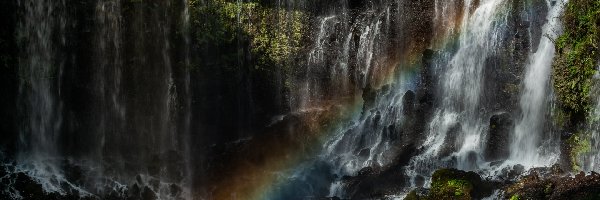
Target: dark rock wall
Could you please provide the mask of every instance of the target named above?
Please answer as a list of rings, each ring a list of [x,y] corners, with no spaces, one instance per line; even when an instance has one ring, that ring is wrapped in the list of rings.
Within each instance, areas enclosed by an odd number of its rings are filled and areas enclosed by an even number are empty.
[[[16,98],[18,91],[18,85],[19,81],[18,72],[18,50],[15,32],[17,17],[16,11],[17,9],[17,4],[13,1],[4,1],[0,3],[0,27],[4,27],[0,31],[0,93],[4,95],[0,100],[0,122],[0,137],[3,138],[0,142],[0,149],[7,152],[9,155],[13,153],[15,143],[13,142],[17,139],[18,125],[18,116]]]

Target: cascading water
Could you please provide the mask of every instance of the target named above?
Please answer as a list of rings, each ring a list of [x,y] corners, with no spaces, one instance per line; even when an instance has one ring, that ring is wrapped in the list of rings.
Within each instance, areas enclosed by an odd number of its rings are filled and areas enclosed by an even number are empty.
[[[427,187],[433,172],[441,168],[455,168],[472,171],[496,181],[504,181],[508,170],[520,167],[526,169],[559,163],[564,143],[551,119],[555,107],[550,81],[555,48],[552,40],[559,35],[560,17],[566,0],[488,0],[354,1],[342,0],[297,2],[291,1],[204,0],[158,1],[121,0],[73,1],[19,0],[17,32],[19,51],[19,94],[17,98],[20,120],[14,158],[1,152],[0,182],[0,197],[25,198],[32,194],[105,199],[292,199],[330,197],[357,199],[373,198],[370,194],[401,196],[416,187]],[[592,134],[578,163],[584,171],[599,170],[600,122],[593,118],[585,129]],[[593,96],[595,100],[592,118],[600,116],[600,96]],[[39,184],[44,191],[22,191],[23,186],[34,189]],[[597,82],[593,92],[600,90]]]
[[[79,24],[67,9],[70,5],[75,10],[81,8],[64,1],[22,1],[18,4],[23,10],[23,18],[17,29],[22,48],[21,57],[21,74],[20,99],[26,112],[16,164],[6,163],[4,169],[14,174],[23,172],[43,186],[45,192],[63,195],[72,194],[101,197],[108,195],[124,197],[125,187],[142,187],[141,192],[154,195],[161,199],[190,198],[189,147],[187,143],[189,136],[190,112],[185,110],[190,107],[189,64],[189,1],[165,2],[156,8],[140,2],[106,1],[97,1],[86,19],[91,21],[93,26],[85,27],[93,32],[78,32],[72,28]],[[76,35],[89,39],[89,44],[95,48],[86,49],[80,44],[69,42]],[[90,88],[89,93],[77,93],[73,86],[79,84]],[[25,197],[18,191],[8,188],[5,192],[16,198]],[[86,106],[75,107],[80,100],[86,101]],[[173,18],[171,11],[184,10]],[[92,69],[77,68],[88,64]],[[145,23],[148,19],[156,22],[151,25]],[[78,76],[90,78],[80,82]],[[78,48],[81,52],[72,51],[68,48]],[[82,176],[72,176],[78,172]],[[67,107],[63,102],[70,102]]]
[[[66,20],[64,16],[65,1],[22,1],[18,3],[23,7],[25,15],[18,27],[18,33],[23,45],[21,73],[26,78],[21,82],[20,91],[20,97],[25,103],[24,107],[27,113],[26,123],[28,128],[23,130],[20,137],[21,151],[18,156],[20,167],[27,171],[29,175],[43,182],[44,189],[63,193],[62,189],[53,185],[50,180],[61,182],[64,178],[57,162],[59,151],[56,144],[63,124],[61,96],[61,82],[60,78],[63,72],[64,59],[61,50],[66,45],[65,32]]]
[[[488,68],[495,67],[492,61],[505,52],[507,37],[516,37],[508,30],[514,30],[515,23],[511,21],[528,15],[521,16],[514,14],[516,7],[504,1],[489,0],[487,1],[466,1],[463,5],[456,2],[436,1],[434,24],[437,38],[433,40],[434,46],[441,45],[442,49],[436,55],[432,67],[436,74],[441,74],[438,91],[441,99],[428,126],[420,154],[410,159],[406,171],[412,186],[418,186],[415,180],[420,176],[429,176],[434,170],[444,167],[453,167],[461,169],[482,171],[493,174],[504,167],[491,167],[484,154],[488,138],[488,120],[490,116],[510,111],[487,107],[490,103],[488,99],[482,100],[484,92]],[[416,88],[415,80],[405,79],[400,75],[393,84],[376,91],[364,90],[363,98],[375,98],[374,102],[365,99],[363,110],[359,118],[354,119],[355,123],[339,130],[337,134],[325,144],[321,158],[332,166],[331,172],[338,176],[353,176],[366,168],[386,169],[401,151],[400,150],[419,138],[414,135],[397,134],[397,127],[407,127],[413,116],[407,116],[402,101],[415,93],[406,91]],[[544,103],[549,95],[547,79],[554,51],[551,40],[556,36],[557,17],[561,12],[561,6],[554,6],[549,1],[544,6],[553,9],[547,14],[545,24],[541,31],[545,36],[531,38],[540,38],[539,42],[527,41],[533,46],[537,46],[537,51],[530,52],[529,63],[523,63],[527,71],[523,80],[525,89],[520,98],[524,117],[520,118],[515,130],[516,142],[512,143],[535,141],[535,137],[545,138],[544,152],[513,148],[507,165],[521,164],[530,166],[545,166],[555,163],[557,146],[552,134],[540,136],[536,136],[544,131],[543,116],[548,104]],[[368,77],[371,58],[375,58],[371,44],[376,42],[378,38],[367,40],[370,34],[380,35],[379,21],[361,27],[353,26],[352,31],[348,37],[358,37],[356,44],[356,52],[357,66],[366,66],[355,71]],[[308,57],[310,63],[322,63],[325,58],[327,36],[338,20],[336,15],[320,18],[315,44]],[[337,179],[331,184],[329,196],[352,197],[347,192],[345,181]],[[543,156],[545,162],[532,164],[518,161],[518,157],[523,154]],[[524,127],[531,128],[531,135],[524,136]],[[457,38],[455,43],[440,38]],[[536,20],[532,17],[526,20]],[[531,123],[535,125],[524,126]]]
[[[461,11],[462,15],[460,26],[461,33],[459,37],[458,48],[455,53],[450,52],[439,61],[438,67],[445,71],[440,84],[442,95],[441,107],[436,111],[428,129],[428,135],[423,145],[426,149],[424,153],[413,158],[407,173],[413,177],[419,174],[429,174],[437,168],[454,166],[463,169],[476,169],[482,141],[483,131],[484,114],[481,110],[480,99],[483,82],[483,71],[489,54],[493,54],[498,45],[500,34],[504,26],[503,18],[503,1],[490,0],[480,2],[477,6],[474,1],[467,1]],[[452,14],[457,11],[443,7],[437,12],[448,12]],[[444,158],[451,155],[456,157],[450,159]],[[478,7],[471,13],[471,7]],[[454,4],[445,4],[442,6],[450,6]],[[438,14],[444,16],[449,14]],[[445,57],[449,60],[442,59]]]
[[[544,123],[546,119],[546,110],[548,110],[548,98],[550,95],[549,80],[552,62],[554,57],[554,43],[552,42],[557,36],[559,28],[559,16],[562,12],[562,9],[565,2],[554,2],[556,5],[552,7],[553,1],[546,1],[547,7],[551,8],[546,19],[547,21],[542,30],[544,35],[541,39],[537,51],[530,56],[523,84],[524,88],[521,95],[520,104],[522,115],[520,120],[516,125],[512,139],[510,160],[514,162],[528,167],[539,166],[547,166],[555,163],[558,158],[558,138],[556,134],[545,134]]]

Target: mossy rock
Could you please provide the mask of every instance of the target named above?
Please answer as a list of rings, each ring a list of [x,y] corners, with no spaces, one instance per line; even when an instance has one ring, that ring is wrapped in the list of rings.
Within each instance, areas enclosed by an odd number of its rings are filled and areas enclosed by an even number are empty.
[[[452,169],[442,169],[438,170],[433,174],[432,179],[431,191],[429,195],[430,199],[472,199],[471,193],[473,189],[473,183],[480,183],[481,179],[479,175],[473,172],[466,172],[458,170]]]
[[[431,188],[428,194],[420,196],[415,190],[411,191],[405,198],[405,200],[459,200],[480,199],[492,194],[493,188],[491,184],[481,179],[481,178],[476,172],[467,172],[455,169],[439,169],[432,175],[431,184]]]

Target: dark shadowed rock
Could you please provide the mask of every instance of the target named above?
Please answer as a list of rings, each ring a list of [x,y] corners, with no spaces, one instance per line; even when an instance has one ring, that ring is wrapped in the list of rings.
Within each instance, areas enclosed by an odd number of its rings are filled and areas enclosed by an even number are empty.
[[[507,159],[510,153],[510,142],[509,140],[510,134],[514,126],[513,118],[507,113],[501,113],[503,114],[493,115],[490,119],[488,133],[488,139],[487,139],[484,153],[484,157],[486,161],[492,161],[503,160]]]
[[[416,176],[414,181],[416,186],[419,187],[423,187],[425,182],[425,178],[423,176],[419,175]]]
[[[412,116],[414,113],[414,108],[415,94],[413,91],[409,90],[404,94],[402,101],[403,110],[403,114],[406,116]]]
[[[361,150],[360,151],[358,155],[359,157],[363,159],[367,159],[370,155],[371,148],[370,150],[370,148],[366,148]]]
[[[438,156],[442,157],[446,157],[450,155],[454,152],[457,152],[462,145],[463,140],[458,140],[458,135],[461,134],[461,129],[462,127],[460,123],[456,123],[458,124],[455,124],[447,130],[446,137],[445,137],[443,146],[441,148],[438,153]]]
[[[147,186],[145,187],[144,188],[142,192],[141,195],[142,200],[156,200],[157,198],[155,193]]]

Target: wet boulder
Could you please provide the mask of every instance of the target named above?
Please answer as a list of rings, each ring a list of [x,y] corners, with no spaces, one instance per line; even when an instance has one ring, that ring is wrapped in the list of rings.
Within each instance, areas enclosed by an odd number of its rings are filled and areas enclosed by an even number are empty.
[[[513,129],[514,125],[514,121],[508,113],[501,113],[503,114],[493,115],[490,119],[488,130],[488,138],[486,142],[484,153],[484,157],[486,161],[493,161],[504,160],[508,158],[510,154],[510,134]]]
[[[467,200],[474,199],[480,199],[488,196],[492,194],[494,187],[494,183],[483,179],[475,172],[470,172],[454,169],[440,169],[435,171],[431,179],[431,188],[427,191],[423,191],[421,188],[410,192],[405,199],[427,199],[454,200],[463,199]]]
[[[587,175],[582,172],[574,177],[560,173],[556,173],[552,168],[549,168],[550,172],[545,175],[540,174],[540,169],[530,170],[530,174],[513,184],[503,189],[505,193],[506,198],[517,199],[540,199],[561,200],[584,199],[600,199],[600,174],[593,172]]]

